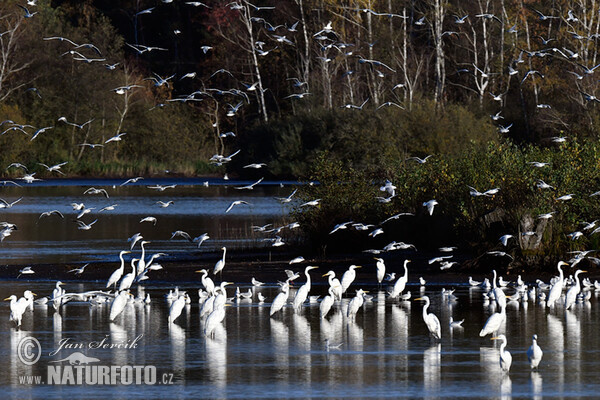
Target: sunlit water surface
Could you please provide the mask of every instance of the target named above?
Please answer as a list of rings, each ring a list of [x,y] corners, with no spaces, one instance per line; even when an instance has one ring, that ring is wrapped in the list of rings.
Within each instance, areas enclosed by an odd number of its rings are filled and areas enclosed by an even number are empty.
[[[480,338],[478,334],[492,310],[483,301],[481,289],[455,285],[457,301],[443,300],[440,286],[429,285],[425,288],[410,286],[413,295],[426,294],[432,298],[431,310],[442,322],[442,341],[430,339],[422,319],[422,302],[390,300],[375,287],[366,287],[375,297],[360,310],[355,322],[349,322],[338,308],[324,320],[320,320],[318,303],[307,304],[298,315],[289,306],[273,318],[269,318],[269,306],[277,291],[275,286],[255,287],[252,300],[234,301],[226,310],[226,316],[214,339],[204,337],[198,302],[197,287],[185,287],[194,299],[170,328],[167,322],[169,308],[164,296],[171,287],[147,286],[144,291],[152,297],[151,305],[130,304],[113,324],[108,321],[109,305],[93,306],[83,302],[70,302],[57,313],[50,307],[37,307],[24,316],[22,330],[17,330],[8,320],[8,303],[0,308],[0,352],[4,361],[0,376],[5,398],[148,398],[379,398],[420,397],[492,398],[595,397],[600,393],[600,349],[598,295],[566,312],[560,307],[550,311],[538,303],[509,303],[506,326],[500,331],[508,337],[508,349],[514,358],[510,374],[501,373],[498,361],[498,345],[488,337]],[[173,385],[96,387],[82,385],[56,386],[19,384],[19,376],[40,375],[45,379],[47,366],[73,352],[65,349],[54,356],[48,356],[66,338],[74,342],[100,341],[104,338],[115,343],[132,340],[142,334],[137,349],[85,349],[86,354],[108,365],[155,365],[159,373],[173,374]],[[18,343],[24,336],[33,336],[40,341],[43,353],[39,362],[28,368],[18,360]],[[42,296],[51,293],[54,284],[46,282],[0,283],[0,295],[21,294],[27,287]],[[531,372],[525,353],[535,333],[545,354],[538,372]],[[97,284],[66,284],[67,292],[99,289]],[[451,315],[456,320],[465,319],[464,328],[451,332],[447,326]],[[341,343],[341,349],[326,351],[326,338],[333,345]],[[313,285],[313,294],[324,294],[325,285]],[[264,305],[257,302],[258,291],[267,296]]]

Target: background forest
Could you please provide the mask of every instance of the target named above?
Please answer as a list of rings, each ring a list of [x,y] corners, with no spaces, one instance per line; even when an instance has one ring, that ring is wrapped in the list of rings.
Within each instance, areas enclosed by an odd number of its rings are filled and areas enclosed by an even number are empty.
[[[423,212],[422,203],[437,197],[440,226],[409,232],[424,242],[437,235],[431,246],[452,234],[467,243],[497,243],[498,232],[537,232],[535,240],[517,239],[524,257],[554,256],[562,251],[596,243],[595,236],[577,235],[577,243],[565,236],[600,215],[600,210],[589,194],[597,187],[600,156],[597,145],[599,120],[596,69],[599,65],[600,3],[594,0],[514,1],[507,0],[429,1],[374,0],[336,1],[289,0],[250,2],[160,0],[112,1],[5,1],[0,6],[0,166],[21,162],[39,177],[59,176],[43,167],[66,162],[61,169],[66,175],[129,176],[136,174],[221,174],[250,179],[262,177],[321,181],[321,185],[304,188],[301,199],[328,198],[324,206],[299,214],[306,232],[322,250],[330,240],[323,233],[342,220],[366,218],[372,223],[401,211]],[[387,201],[377,202],[379,183],[387,179],[396,183],[397,193]],[[499,187],[500,191],[483,198],[474,197],[467,186],[483,190]],[[573,202],[557,202],[558,196],[577,192]],[[266,163],[266,169],[242,168],[250,163]],[[6,176],[21,176],[22,170],[9,168]],[[550,212],[551,216],[539,222],[537,214]],[[413,158],[433,155],[425,163]]]
[[[249,162],[267,162],[271,176],[290,177],[306,176],[310,164],[322,150],[354,166],[385,173],[390,161],[405,159],[407,155],[450,154],[460,152],[465,142],[482,145],[499,140],[554,146],[558,137],[596,138],[598,126],[595,68],[598,59],[599,5],[594,1],[401,1],[397,0],[323,1],[265,1],[255,5],[246,2],[126,1],[37,1],[33,6],[10,0],[0,4],[0,118],[29,126],[24,134],[7,123],[1,125],[2,164],[18,161],[24,164],[70,162],[62,170],[73,173],[127,174],[134,171],[159,172],[163,168],[187,174],[212,171],[207,163],[211,156],[244,149],[229,167],[235,173],[245,173],[238,167]],[[95,147],[80,144],[99,144],[125,131],[121,141]],[[57,120],[61,117],[78,126],[92,119],[83,129]],[[42,127],[52,127],[32,140],[33,134]]]

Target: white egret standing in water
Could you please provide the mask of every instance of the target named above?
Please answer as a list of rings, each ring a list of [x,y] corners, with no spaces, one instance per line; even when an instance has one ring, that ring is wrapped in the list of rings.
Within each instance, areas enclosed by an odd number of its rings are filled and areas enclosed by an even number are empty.
[[[215,330],[220,323],[224,320],[225,316],[225,308],[226,304],[222,303],[217,306],[209,315],[206,321],[204,331],[204,335],[207,337],[212,336],[213,338]]]
[[[281,287],[281,292],[276,296],[271,305],[270,310],[270,316],[281,310],[287,301],[289,296],[289,285],[288,281],[284,282]]]
[[[213,271],[213,275],[215,275],[223,270],[225,266],[226,247],[222,247],[221,250],[223,250],[223,255],[221,259],[215,264]]]
[[[422,296],[422,297],[415,299],[415,301],[420,300],[424,300],[425,304],[423,307],[423,319],[431,335],[436,339],[441,339],[441,325],[439,320],[435,314],[431,313],[427,313],[428,308],[430,304],[429,296]]]
[[[410,261],[411,263],[411,260],[405,260],[403,265],[404,269],[404,275],[399,277],[395,283],[391,294],[390,295],[391,298],[396,298],[402,293],[406,286],[406,284],[408,280],[408,270],[407,266]]]
[[[293,306],[294,310],[299,311],[302,305],[306,300],[310,291],[311,287],[311,279],[309,273],[310,270],[318,268],[317,266],[307,266],[305,269],[306,283],[299,288],[293,301]]]
[[[177,319],[181,314],[184,307],[185,307],[186,301],[184,294],[180,294],[177,298],[171,305],[169,311],[168,322],[169,324],[174,323],[175,319]]]
[[[336,277],[335,279],[335,272],[330,270],[329,272],[323,275],[323,277],[329,276],[328,281],[328,282],[332,290],[335,297],[334,299],[337,300],[341,300],[342,298],[343,291],[342,286],[340,282]]]
[[[119,255],[120,260],[121,262],[120,267],[111,274],[106,285],[106,288],[109,288],[111,285],[115,285],[115,288],[117,283],[121,278],[124,272],[125,262],[123,258],[123,254],[131,253],[131,251],[121,251]]]
[[[506,318],[506,311],[505,307],[500,306],[500,312],[492,314],[487,320],[484,326],[479,334],[480,338],[498,331]]]
[[[214,294],[215,286],[215,285],[212,279],[208,277],[208,270],[204,269],[202,269],[195,272],[202,273],[203,273],[201,280],[203,285],[205,289],[209,294],[209,295]]]
[[[122,279],[119,285],[119,291],[122,291],[130,288],[134,281],[136,276],[136,267],[135,262],[139,260],[134,258],[131,261],[132,272],[125,275]]]
[[[381,258],[373,258],[377,261],[376,266],[377,271],[376,273],[378,284],[381,284],[385,276],[386,267],[383,259]]]
[[[109,317],[109,320],[112,321],[122,312],[127,304],[129,297],[132,296],[128,291],[123,291],[118,293],[112,302],[111,305]]]
[[[348,305],[347,314],[347,318],[350,320],[354,320],[357,312],[364,303],[364,298],[366,293],[369,293],[366,291],[361,290],[363,289],[359,289],[356,293],[355,297],[351,299],[350,303]]]
[[[361,266],[355,265],[351,265],[348,270],[344,273],[341,280],[342,292],[345,293],[356,277],[356,273],[355,269],[357,268],[361,268]]]
[[[588,272],[581,270],[577,270],[574,275],[575,284],[569,288],[566,294],[565,301],[565,310],[567,310],[575,303],[577,296],[581,291],[581,287],[578,275],[584,272]]]
[[[335,297],[334,289],[330,286],[328,290],[329,295],[325,296],[321,302],[319,307],[320,313],[320,319],[324,319],[329,312],[334,303]]]
[[[500,349],[500,365],[501,369],[505,372],[509,372],[512,362],[512,356],[510,352],[505,349],[507,342],[506,336],[502,334],[498,336],[490,339],[493,340],[501,340]]]
[[[559,261],[557,267],[559,274],[559,278],[554,284],[550,290],[545,304],[549,307],[553,307],[555,303],[560,297],[562,293],[563,289],[564,281],[564,277],[563,272],[561,268],[562,265],[569,265],[563,261]]]
[[[145,255],[145,244],[147,244],[151,242],[149,241],[141,241],[141,245],[142,253],[138,262],[137,267],[137,275],[141,274],[144,270],[146,268]]]
[[[497,275],[496,271],[494,269],[493,272],[493,280],[492,284],[493,288],[492,290],[494,297],[495,301],[497,302],[498,306],[504,309],[506,306],[506,296],[502,289],[496,285]]]
[[[537,334],[534,334],[532,338],[532,345],[528,348],[527,353],[528,360],[532,369],[537,369],[539,364],[541,361],[543,355],[543,351],[537,343],[537,338],[538,340]]]

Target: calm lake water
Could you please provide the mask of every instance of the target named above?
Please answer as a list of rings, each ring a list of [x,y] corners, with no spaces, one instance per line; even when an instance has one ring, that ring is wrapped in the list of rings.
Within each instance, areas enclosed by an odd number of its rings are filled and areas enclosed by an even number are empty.
[[[84,180],[66,179],[38,182],[20,187],[9,185],[0,188],[0,197],[10,203],[22,197],[13,207],[0,209],[0,220],[16,224],[18,228],[0,244],[3,263],[8,264],[83,262],[117,260],[119,251],[130,248],[126,239],[138,232],[147,240],[153,242],[146,247],[152,253],[163,252],[172,257],[184,256],[198,252],[219,250],[224,245],[232,249],[269,246],[269,242],[264,242],[265,234],[255,233],[252,227],[281,222],[287,217],[290,207],[281,205],[274,197],[287,197],[294,189],[291,182],[263,182],[252,190],[239,190],[234,188],[254,183],[250,181],[233,181],[196,179],[146,179],[120,187],[124,180]],[[86,223],[98,220],[90,230],[79,230],[76,221],[78,211],[73,210],[70,203],[84,203],[85,207],[93,210],[80,219]],[[172,232],[182,230],[195,237],[207,232],[211,239],[203,243],[199,250],[197,245],[178,237],[170,241]],[[90,187],[105,189],[110,196],[83,194]],[[64,220],[57,216],[40,218],[40,213],[58,209],[64,216]],[[251,204],[235,206],[229,213],[225,212],[233,200],[242,200]],[[162,192],[147,187],[156,185],[177,185]],[[139,223],[141,219],[148,216],[156,217],[156,225],[150,222]],[[114,210],[98,212],[104,207],[117,204]],[[158,201],[175,203],[164,208],[159,205]]]
[[[252,299],[232,303],[214,339],[203,337],[196,287],[186,287],[193,300],[170,329],[167,322],[168,308],[164,295],[173,287],[147,286],[144,291],[152,297],[151,305],[130,304],[113,324],[108,321],[109,305],[91,306],[83,302],[70,302],[57,313],[50,307],[37,307],[24,315],[22,331],[15,329],[8,321],[8,304],[3,303],[0,321],[0,353],[4,361],[0,376],[5,398],[95,398],[184,398],[380,398],[417,397],[493,398],[596,397],[600,390],[597,372],[600,368],[600,337],[597,333],[600,316],[597,293],[593,294],[591,301],[576,305],[572,311],[565,312],[561,307],[550,311],[536,303],[509,303],[506,326],[502,330],[508,338],[508,349],[514,358],[510,374],[501,373],[498,361],[498,344],[477,335],[491,311],[483,302],[481,289],[455,284],[457,301],[444,300],[439,285],[409,286],[413,294],[428,294],[432,300],[431,310],[442,322],[442,341],[436,342],[429,337],[421,315],[422,302],[393,302],[375,287],[368,288],[375,297],[359,311],[355,322],[348,322],[338,309],[320,321],[318,304],[307,304],[298,315],[288,307],[273,318],[269,318],[269,306],[277,291],[275,286],[255,288]],[[81,351],[105,365],[140,365],[156,367],[159,381],[165,373],[173,385],[137,386],[118,385],[99,388],[81,385],[53,386],[18,383],[22,375],[39,375],[46,381],[47,368],[75,351],[64,349],[50,357],[64,339],[78,344],[105,340],[113,344],[133,341],[138,338],[136,349],[87,349]],[[32,366],[23,365],[18,358],[19,342],[29,335],[39,340],[42,351],[41,359]],[[0,283],[0,295],[21,294],[27,287],[42,296],[50,293],[54,285],[47,282]],[[545,354],[538,372],[531,372],[525,353],[535,333]],[[313,294],[324,294],[325,287],[321,273],[314,273]],[[98,289],[91,284],[66,284],[67,292]],[[449,316],[456,320],[465,319],[464,329],[448,331]],[[339,350],[326,351],[326,338],[333,344],[342,344]],[[257,303],[258,291],[268,298],[264,304]]]

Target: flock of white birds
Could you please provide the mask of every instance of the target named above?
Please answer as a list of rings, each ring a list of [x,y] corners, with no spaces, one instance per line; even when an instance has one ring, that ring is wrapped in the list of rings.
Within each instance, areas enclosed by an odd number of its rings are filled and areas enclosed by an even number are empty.
[[[148,243],[134,234],[130,250],[120,251],[120,266],[110,276],[102,290],[79,293],[67,293],[59,280],[52,294],[34,301],[34,292],[26,290],[21,298],[10,295],[10,319],[19,330],[24,313],[34,311],[34,304],[51,304],[57,310],[70,301],[87,301],[93,306],[109,303],[109,320],[118,322],[127,304],[134,302],[151,303],[151,297],[137,298],[131,293],[131,289],[145,280],[149,271],[163,267],[154,262],[161,254],[155,254],[147,260],[144,245]],[[525,284],[520,278],[513,286],[514,295],[506,296],[507,282],[497,278],[495,270],[493,279],[478,283],[469,278],[469,285],[481,286],[488,303],[497,305],[499,311],[493,312],[481,330],[480,336],[493,335],[492,339],[500,342],[500,364],[503,371],[509,372],[513,358],[507,349],[508,339],[502,332],[506,323],[506,301],[532,301],[549,308],[562,307],[567,311],[578,302],[588,301],[594,288],[600,290],[600,284],[585,279],[580,281],[579,275],[585,271],[577,270],[572,277],[564,277],[562,267],[568,263],[560,262],[558,266],[559,275],[548,284],[539,280],[532,285]],[[327,295],[319,301],[320,318],[325,318],[334,307],[344,307],[342,311],[348,321],[353,321],[365,303],[373,299],[367,292],[359,287],[346,303],[342,302],[356,278],[358,265],[351,265],[339,280],[333,270],[324,274],[328,283]],[[227,288],[233,282],[225,281],[217,284],[210,278],[208,269],[200,269],[202,287],[199,291],[200,315],[203,319],[204,335],[210,337],[215,334],[215,330],[225,319],[226,307],[234,298],[228,297]],[[305,282],[292,294],[291,283],[300,277],[299,273],[287,269],[285,281],[280,283],[280,291],[270,303],[270,318],[276,318],[284,308],[291,307],[295,313],[302,313],[305,305],[311,301],[311,271],[319,267],[307,265],[304,269]],[[376,277],[370,284],[389,282],[388,296],[395,301],[409,301],[412,295],[406,291],[409,259],[405,261],[401,273],[395,272],[386,275],[386,267],[383,258],[376,258]],[[176,289],[166,296],[169,303],[168,325],[176,323],[186,304],[193,302],[189,295]],[[442,338],[442,325],[436,315],[429,312],[430,300],[427,295],[414,300],[424,301],[423,320],[434,341]],[[410,213],[403,213],[391,217],[376,226],[349,221],[338,224],[332,229],[331,234],[351,226],[358,230],[371,230],[368,236],[373,238],[383,233],[382,224]],[[539,366],[543,353],[534,334],[527,356],[532,369]],[[392,242],[381,250],[369,250],[376,255],[387,251],[414,248],[411,244]],[[482,192],[470,186],[470,192],[473,197],[491,198],[501,189],[493,188]],[[131,252],[139,241],[142,254],[130,260],[131,271],[126,273],[125,255]],[[225,267],[227,250],[224,246],[222,256],[216,263],[212,272],[214,276],[222,274]],[[380,188],[390,196],[376,199],[384,204],[395,196],[395,187],[390,181]],[[430,263],[441,262],[441,270],[451,268],[456,262],[450,261],[451,254],[433,258]],[[216,155],[210,161],[217,165],[229,163],[239,150],[228,156]],[[93,145],[84,142],[82,146],[102,146],[123,140],[124,132],[120,132],[103,143]],[[433,214],[438,201],[432,199],[423,203],[429,215]],[[320,206],[321,198],[299,204],[299,208]],[[52,166],[42,165],[50,172],[60,173],[65,162]],[[103,60],[86,57],[73,51],[74,59],[89,62]],[[167,83],[172,77],[163,78],[155,74],[154,80],[156,87]],[[14,227],[10,224],[4,226],[1,232],[2,239],[10,235]],[[589,254],[580,251],[570,263],[574,266]],[[25,131],[26,127],[10,121],[3,121],[9,124],[9,129]],[[449,320],[448,329],[461,329],[462,321]],[[27,183],[39,180],[34,175],[28,173],[20,179]],[[90,188],[88,194],[109,195],[104,189]],[[262,182],[263,177],[256,182],[236,189],[251,190]],[[79,221],[79,229],[89,230],[96,221],[88,223]],[[228,115],[234,116],[244,101],[229,108]],[[249,204],[241,200],[234,200],[224,213],[236,206]],[[548,167],[547,163],[531,160],[532,167],[541,168]],[[330,23],[315,35],[334,32]],[[252,291],[241,293],[237,290],[236,297],[253,298]],[[35,131],[32,140],[53,127],[45,127]],[[410,158],[420,164],[425,164],[430,156]],[[59,211],[52,210],[39,217],[62,216]],[[555,198],[558,202],[571,200],[574,195],[570,194]],[[508,234],[499,238],[504,247],[513,236]],[[148,46],[131,46],[140,53],[151,50]],[[136,85],[114,89],[117,94],[122,94]],[[274,35],[279,43],[292,43],[284,36]],[[263,168],[265,163],[252,163],[243,168]],[[368,64],[390,68],[375,60],[363,60]],[[541,189],[548,189],[552,187],[540,180],[537,186]],[[62,117],[58,120],[81,128],[91,121],[78,126]],[[21,199],[11,203],[3,201],[0,208],[11,207]],[[208,233],[194,239],[200,244],[208,238]],[[552,218],[553,211],[539,216],[540,220]],[[26,18],[33,18],[35,14],[23,7]],[[489,254],[510,257],[506,252],[494,251]],[[289,197],[279,199],[283,203],[290,203],[295,191]],[[455,248],[448,247],[439,249],[446,254],[451,253]],[[362,109],[368,100],[359,106],[347,105],[346,108]],[[274,247],[284,244],[279,236],[274,241]],[[293,264],[305,261],[301,256],[289,262]],[[21,270],[21,274],[31,274],[32,270],[26,267]],[[302,98],[310,93],[287,96],[291,98]],[[81,217],[89,210],[82,206],[79,211]],[[155,219],[147,217],[142,222],[156,223]],[[259,286],[264,284],[253,278],[252,285]],[[51,37],[44,39],[65,41],[65,38]],[[254,84],[247,87],[247,91],[257,90]],[[167,187],[157,185],[155,189],[164,191]],[[84,272],[85,266],[75,271],[80,275]],[[523,80],[537,72],[529,71]],[[172,203],[164,202],[160,207],[167,207]],[[188,96],[176,101],[190,101]],[[264,303],[267,299],[259,297],[259,302]],[[150,8],[138,15],[152,12]],[[24,167],[15,163],[9,167]],[[444,296],[453,296],[451,292],[446,292]],[[507,131],[511,125],[500,128]],[[336,348],[328,343],[327,349]],[[424,285],[424,280],[420,277],[419,282]],[[173,236],[186,234],[176,232]],[[135,178],[123,184],[140,179]],[[294,25],[289,31],[296,30]]]

